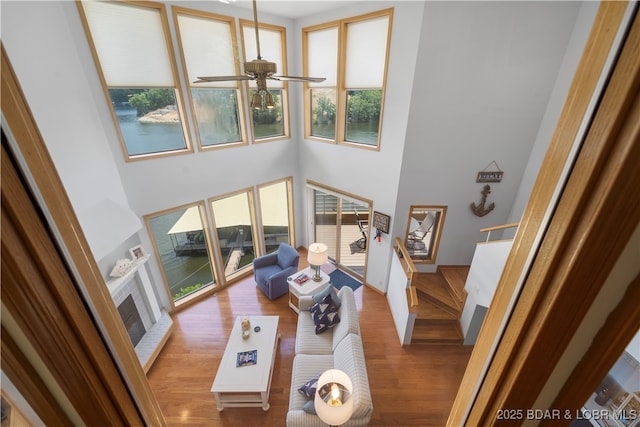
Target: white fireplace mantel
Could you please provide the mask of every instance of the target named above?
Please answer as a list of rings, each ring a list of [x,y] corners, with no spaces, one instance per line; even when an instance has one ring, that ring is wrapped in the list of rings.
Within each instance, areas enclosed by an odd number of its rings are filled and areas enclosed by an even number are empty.
[[[144,266],[151,256],[147,254],[140,259],[133,262],[132,268],[121,277],[113,278],[107,282],[107,286],[112,296],[116,294],[120,288],[134,278],[136,274],[143,288],[143,294],[150,309],[152,314],[152,321],[155,322],[161,317],[161,309],[155,296],[151,281]]]
[[[153,324],[147,331],[135,348],[136,353],[146,373],[159,353],[159,352],[171,333],[173,322],[171,318],[165,310],[161,308],[155,295],[152,283],[145,266],[151,255],[146,255],[140,259],[134,261],[130,270],[120,277],[112,278],[106,282],[108,288],[112,298],[132,280],[136,280],[139,285],[140,293],[145,300],[145,304],[149,310],[149,315]]]

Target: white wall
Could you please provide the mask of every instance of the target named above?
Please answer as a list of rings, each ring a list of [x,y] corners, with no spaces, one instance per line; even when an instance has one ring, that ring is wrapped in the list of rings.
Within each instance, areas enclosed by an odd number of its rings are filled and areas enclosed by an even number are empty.
[[[147,214],[288,176],[294,176],[297,244],[306,245],[304,183],[307,178],[373,200],[373,209],[392,216],[392,232],[370,246],[366,281],[385,292],[394,238],[404,235],[409,204],[447,204],[449,208],[437,263],[442,264],[469,264],[481,227],[505,222],[512,204],[578,12],[579,3],[460,2],[367,2],[296,21],[261,14],[262,21],[287,27],[290,75],[301,71],[299,31],[302,27],[394,6],[394,20],[380,152],[302,140],[301,89],[290,83],[292,140],[145,161],[125,162],[74,2],[2,2],[2,39],[51,154],[84,228],[92,228],[90,209],[107,199],[133,210],[138,219]],[[490,200],[496,202],[496,211],[481,219],[472,215],[468,204],[479,201],[481,185],[475,183],[475,174],[494,159],[506,173],[502,183],[494,185]],[[238,18],[251,19],[251,10],[226,6],[220,2],[176,2],[183,6],[227,14],[234,10]],[[119,223],[97,227],[106,234],[120,232]],[[151,268],[154,280],[161,283],[158,267],[152,259]],[[145,229],[138,235],[144,246],[151,247]]]
[[[75,2],[2,2],[2,40],[36,121],[81,224],[86,233],[95,257],[99,260],[119,243],[138,231],[142,225],[139,219],[128,209],[128,199],[110,150],[108,140],[97,110],[91,107],[95,101],[92,97],[91,82],[84,73],[83,60],[75,48],[77,33],[76,23],[69,19],[69,8],[75,8]]]
[[[424,6],[423,2],[388,2],[376,1],[300,20],[295,25],[300,28],[393,7],[394,12],[384,111],[384,121],[381,134],[380,151],[372,151],[313,141],[304,141],[300,146],[300,161],[304,166],[301,170],[301,182],[309,179],[373,200],[373,209],[391,216],[391,228],[398,220],[394,215],[402,165],[402,159],[410,105],[407,101],[411,96],[420,31],[422,23],[421,17]],[[395,233],[387,234],[383,234],[381,243],[374,242],[372,237],[369,247],[366,282],[386,292]]]
[[[481,240],[480,228],[505,223],[515,197],[571,35],[581,3],[574,2],[427,2],[424,11],[421,39],[400,183],[394,231],[399,236],[404,234],[410,204],[448,205],[448,209],[436,262],[441,265],[470,264],[476,242]],[[483,184],[474,182],[477,172],[482,170],[494,160],[504,172],[502,183],[492,183],[488,202],[496,205],[494,211],[481,218],[474,215],[468,205],[480,202]],[[425,270],[433,270],[435,266],[421,266]]]
[[[461,327],[465,338],[464,345],[474,345],[486,312],[491,303],[514,240],[503,240],[501,241],[483,242],[477,244],[465,286],[467,296],[460,320]]]
[[[548,147],[571,84],[586,41],[589,35],[596,14],[599,7],[599,2],[583,2],[580,7],[580,11],[559,72],[532,150],[515,199],[506,223],[519,222],[522,216]]]

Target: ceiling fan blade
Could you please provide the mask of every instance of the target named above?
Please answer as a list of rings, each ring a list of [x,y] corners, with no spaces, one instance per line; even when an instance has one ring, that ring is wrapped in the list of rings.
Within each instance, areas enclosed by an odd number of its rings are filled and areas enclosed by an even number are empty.
[[[253,0],[253,8],[254,26],[256,42],[257,59],[245,62],[245,75],[235,76],[221,76],[199,77],[194,83],[218,82],[223,81],[257,80],[258,90],[267,90],[265,79],[288,81],[310,82],[319,83],[327,79],[319,77],[274,76],[277,69],[276,64],[262,59],[260,49],[259,30],[259,25],[257,15],[257,11],[256,0]]]
[[[287,76],[272,76],[267,78],[275,80],[292,81],[313,82],[318,83],[322,82],[326,80],[326,78],[318,77],[307,77]]]
[[[198,79],[192,83],[218,82],[219,81],[231,81],[246,80],[250,80],[254,79],[254,77],[243,75],[239,75],[237,76],[214,76],[202,77],[198,77]]]

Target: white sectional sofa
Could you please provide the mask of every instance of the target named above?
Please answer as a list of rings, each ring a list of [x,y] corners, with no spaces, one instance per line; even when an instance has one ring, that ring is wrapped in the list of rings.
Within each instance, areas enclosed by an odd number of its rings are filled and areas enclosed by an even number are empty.
[[[297,390],[307,382],[330,368],[344,371],[352,381],[354,406],[352,418],[343,426],[359,426],[368,425],[373,411],[373,407],[359,325],[358,315],[353,290],[344,286],[337,294],[341,303],[338,310],[340,322],[331,329],[316,335],[314,321],[308,310],[314,303],[311,297],[301,297],[300,302],[300,310],[296,335],[295,357],[293,363],[289,405],[286,421],[288,427],[307,426],[326,426],[318,416],[303,409],[312,400]]]

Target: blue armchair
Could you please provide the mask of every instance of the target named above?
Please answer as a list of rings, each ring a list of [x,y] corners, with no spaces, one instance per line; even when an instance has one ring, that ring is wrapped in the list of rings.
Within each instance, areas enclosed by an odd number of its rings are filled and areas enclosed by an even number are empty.
[[[271,300],[273,300],[287,293],[288,289],[287,277],[298,271],[299,255],[296,249],[289,245],[282,243],[276,252],[253,259],[254,277],[255,281],[259,289]]]

